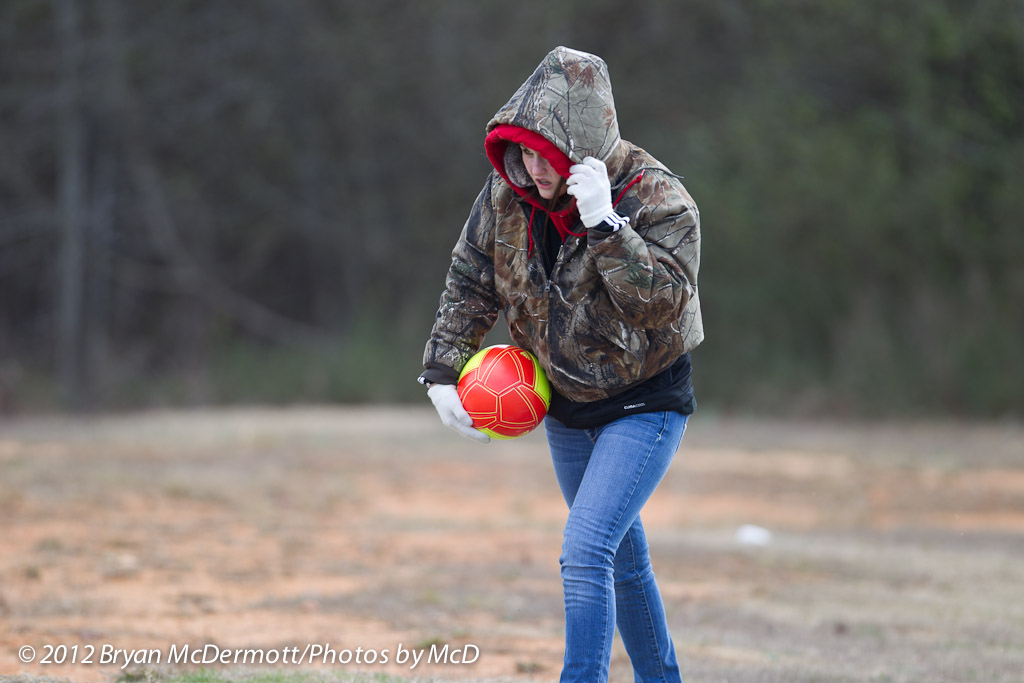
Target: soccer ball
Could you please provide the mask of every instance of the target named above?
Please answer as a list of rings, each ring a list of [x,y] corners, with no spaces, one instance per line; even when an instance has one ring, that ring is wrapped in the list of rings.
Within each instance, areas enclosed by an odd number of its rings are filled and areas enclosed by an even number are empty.
[[[526,434],[538,426],[545,416],[550,403],[550,386],[542,368],[531,353],[518,347],[507,345],[496,345],[482,349],[469,360],[461,372],[457,388],[459,397],[472,419],[475,428],[496,439],[512,439]]]

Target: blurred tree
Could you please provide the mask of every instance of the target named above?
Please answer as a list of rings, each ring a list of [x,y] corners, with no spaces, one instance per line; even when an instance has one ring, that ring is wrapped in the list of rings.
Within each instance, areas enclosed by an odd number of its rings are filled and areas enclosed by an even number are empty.
[[[167,401],[392,399],[417,394],[413,382],[452,244],[489,169],[481,144],[484,124],[552,47],[560,43],[601,54],[610,65],[623,134],[682,174],[702,209],[705,245],[702,292],[709,338],[694,358],[702,404],[739,409],[864,415],[946,413],[994,417],[1024,413],[1024,295],[1022,195],[1017,188],[1024,148],[1024,13],[1020,0],[908,0],[902,3],[708,0],[623,5],[612,0],[569,0],[544,7],[495,2],[310,0],[213,3],[173,0],[157,4],[107,0],[7,0],[0,10],[0,409],[50,405],[111,407]]]
[[[81,59],[80,23],[77,3],[58,1],[54,5],[60,46],[59,105],[59,153],[58,190],[61,227],[58,276],[57,364],[63,402],[68,407],[79,407],[82,399],[80,392],[80,362],[83,340],[83,295],[85,252],[83,223],[86,213],[83,197],[83,126],[80,103],[82,98],[78,72]]]

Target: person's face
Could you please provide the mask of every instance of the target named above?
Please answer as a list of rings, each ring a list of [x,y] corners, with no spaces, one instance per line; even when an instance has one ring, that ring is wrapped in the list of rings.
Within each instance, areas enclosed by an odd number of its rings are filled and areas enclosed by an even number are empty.
[[[522,155],[522,160],[527,171],[536,186],[541,197],[549,200],[556,196],[560,196],[566,192],[566,185],[560,182],[562,179],[546,159],[534,150],[520,144]]]

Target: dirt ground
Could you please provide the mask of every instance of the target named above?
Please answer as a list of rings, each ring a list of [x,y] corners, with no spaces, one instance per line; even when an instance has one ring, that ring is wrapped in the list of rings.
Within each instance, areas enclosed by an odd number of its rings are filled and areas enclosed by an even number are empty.
[[[166,672],[170,650],[244,658],[205,663],[208,670],[243,671],[248,657],[281,658],[275,671],[310,671],[376,680],[517,681],[557,679],[562,651],[562,613],[558,558],[564,514],[541,431],[518,440],[480,446],[440,427],[430,407],[169,412],[86,419],[37,418],[0,421],[0,675],[27,674],[77,680],[113,680],[127,672]],[[1020,681],[1024,667],[1024,427],[1017,425],[860,425],[738,420],[699,414],[692,420],[673,467],[643,514],[680,659],[688,681],[928,681]],[[632,681],[628,658],[616,640],[611,680]],[[751,523],[771,533],[766,544],[741,543],[736,530]],[[312,647],[334,652],[334,663],[292,664]],[[109,661],[113,650],[135,651],[136,665]],[[426,653],[414,669],[401,654]]]

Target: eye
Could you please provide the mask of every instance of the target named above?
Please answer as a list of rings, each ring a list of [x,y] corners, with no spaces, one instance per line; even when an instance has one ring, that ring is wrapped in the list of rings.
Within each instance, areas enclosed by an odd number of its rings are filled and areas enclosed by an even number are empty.
[[[536,153],[532,149],[523,145],[520,145],[520,148],[524,156],[532,157]]]

